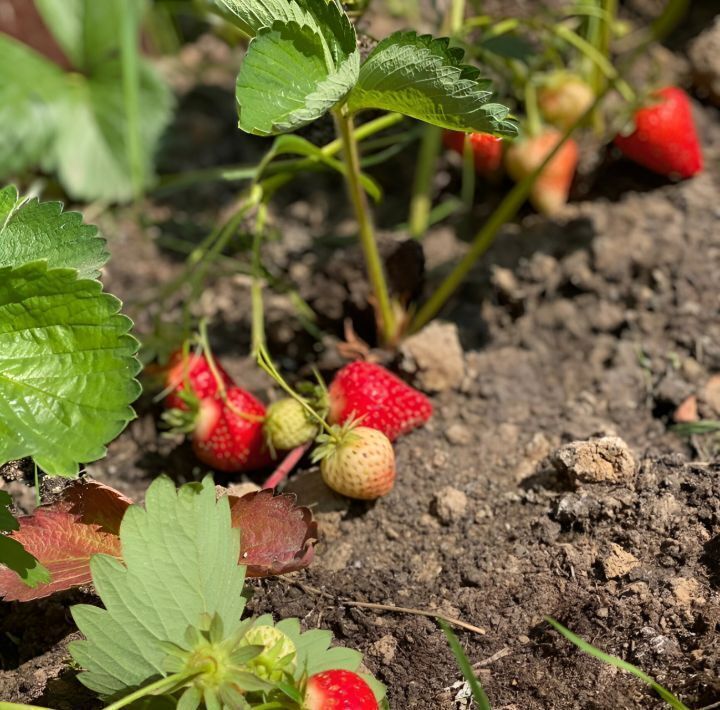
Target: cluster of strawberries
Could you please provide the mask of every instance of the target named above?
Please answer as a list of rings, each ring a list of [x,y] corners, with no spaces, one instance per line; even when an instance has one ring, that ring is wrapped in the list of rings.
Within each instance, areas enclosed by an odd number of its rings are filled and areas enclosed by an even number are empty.
[[[280,453],[317,441],[318,445],[313,453],[313,460],[319,462],[323,479],[336,492],[358,499],[374,499],[389,492],[394,484],[396,470],[392,441],[426,422],[432,414],[432,405],[427,397],[378,364],[361,361],[349,363],[336,374],[328,390],[308,399],[284,398],[266,407],[258,399],[235,383],[220,364],[199,353],[175,352],[165,373],[167,420],[191,434],[193,447],[198,458],[215,469],[228,472],[251,471],[268,467]]]
[[[703,166],[702,154],[687,93],[671,85],[653,93],[648,104],[635,111],[630,134],[618,133],[613,140],[614,145],[629,159],[659,174],[675,179],[689,178],[701,171]],[[582,116],[595,100],[592,90],[580,77],[563,75],[562,79],[541,89],[538,95],[538,106],[544,118],[553,127],[545,127],[535,134],[514,142],[503,152],[503,140],[482,132],[470,134],[469,140],[477,173],[490,178],[498,175],[504,163],[508,173],[515,181],[520,181],[536,169],[561,140],[562,132]],[[532,186],[530,201],[543,214],[554,214],[566,204],[579,157],[579,147],[573,139],[569,139],[561,147]],[[446,130],[444,137],[445,147],[462,154],[464,150],[465,134]]]

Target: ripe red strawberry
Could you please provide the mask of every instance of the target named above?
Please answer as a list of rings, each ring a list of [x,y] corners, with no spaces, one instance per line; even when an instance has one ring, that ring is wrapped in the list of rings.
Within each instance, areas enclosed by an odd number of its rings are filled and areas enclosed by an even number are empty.
[[[542,213],[551,215],[559,211],[566,204],[578,160],[578,146],[574,140],[568,139],[536,180],[530,192],[530,200],[535,208]],[[506,153],[506,166],[510,175],[518,182],[534,171],[561,139],[562,134],[555,129],[546,129],[537,136],[524,138],[513,143]]]
[[[308,680],[304,697],[303,710],[377,710],[379,706],[371,688],[358,674],[345,670],[329,670],[311,676]]]
[[[496,174],[502,164],[502,139],[486,133],[476,132],[470,134],[470,145],[473,155],[476,172],[481,175],[488,176]],[[464,155],[465,133],[461,132],[445,130],[443,134],[443,142],[445,147],[461,155]]]
[[[329,421],[333,424],[343,424],[352,418],[361,420],[361,425],[382,431],[392,442],[398,437],[425,423],[432,414],[432,404],[427,397],[407,384],[380,365],[362,361],[355,361],[342,368],[336,375],[329,388]]]
[[[271,459],[263,433],[264,405],[252,395],[239,387],[232,385],[227,388],[226,402],[218,397],[210,397],[200,400],[199,409],[193,431],[193,449],[200,460],[218,470],[230,472],[256,470],[269,464]]]
[[[565,72],[560,72],[552,76],[549,80],[538,92],[538,105],[545,119],[550,123],[564,130],[577,121],[592,104],[595,98],[592,88],[582,79],[576,75]]]
[[[703,170],[703,158],[687,94],[679,88],[670,86],[662,89],[652,95],[656,102],[636,111],[634,116],[635,130],[627,136],[618,134],[613,141],[623,154],[635,162],[659,174],[675,178],[689,178]]]
[[[313,453],[313,461],[320,461],[320,469],[323,480],[334,491],[351,498],[366,500],[373,500],[389,493],[393,486],[396,473],[394,452],[390,440],[381,432],[376,429],[356,425],[351,422],[343,427],[332,427],[332,433],[320,435],[317,439],[322,443]]]
[[[169,409],[174,408],[186,411],[190,408],[181,394],[186,390],[186,382],[189,382],[192,393],[199,399],[216,396],[218,389],[218,383],[210,367],[207,359],[203,354],[191,353],[184,354],[182,350],[178,350],[171,355],[165,375],[165,388],[172,390],[164,400],[165,407]],[[223,384],[227,387],[233,384],[232,379],[216,360],[216,366]]]

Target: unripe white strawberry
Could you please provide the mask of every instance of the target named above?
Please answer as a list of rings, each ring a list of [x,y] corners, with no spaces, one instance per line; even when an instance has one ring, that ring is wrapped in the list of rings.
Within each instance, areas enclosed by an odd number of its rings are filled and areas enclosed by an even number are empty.
[[[545,119],[552,124],[564,130],[581,117],[592,104],[595,98],[592,88],[581,78],[573,74],[561,72],[551,78],[549,82],[538,91],[538,105]]]
[[[391,442],[386,435],[375,429],[351,424],[344,427],[332,427],[332,434],[324,434],[317,438],[323,443],[314,454],[314,460],[319,461],[322,478],[326,484],[336,492],[351,498],[366,500],[373,500],[389,493],[394,484],[396,472],[394,452]]]

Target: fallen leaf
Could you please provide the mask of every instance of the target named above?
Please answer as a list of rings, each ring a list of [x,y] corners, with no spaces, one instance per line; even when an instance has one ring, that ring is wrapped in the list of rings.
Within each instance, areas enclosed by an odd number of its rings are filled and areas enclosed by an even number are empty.
[[[315,543],[317,539],[317,525],[309,508],[296,506],[296,496],[288,494],[274,495],[272,490],[266,489],[239,497],[229,495],[233,526],[241,529],[241,562],[247,565],[247,577],[259,577],[283,574],[307,567],[313,559]]]
[[[59,495],[55,501],[40,507],[32,514],[18,518],[19,529],[6,537],[16,541],[50,571],[51,580],[29,589],[15,572],[0,565],[0,596],[6,601],[29,601],[80,585],[91,583],[90,560],[93,554],[102,553],[121,559],[121,546],[118,534],[122,517],[132,501],[117,490],[88,478],[72,481]],[[295,505],[295,496],[286,494],[275,496],[270,489],[247,494],[241,497],[229,495],[233,527],[241,528],[241,545],[240,562],[247,565],[247,576],[258,577],[281,574],[309,566],[314,554],[314,546],[317,536],[317,525],[309,509]]]

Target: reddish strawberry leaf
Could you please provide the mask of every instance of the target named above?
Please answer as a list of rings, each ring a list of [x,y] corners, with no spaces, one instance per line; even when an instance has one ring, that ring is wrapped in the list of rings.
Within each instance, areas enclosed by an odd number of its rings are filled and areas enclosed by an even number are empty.
[[[29,589],[13,571],[0,567],[0,595],[7,601],[27,601],[47,596],[55,592],[91,582],[89,562],[91,556],[99,552],[120,557],[120,543],[117,535],[123,514],[132,501],[117,490],[93,480],[85,478],[74,481],[64,488],[55,502],[40,507],[31,515],[18,518],[19,529],[10,535],[47,567],[51,576],[50,582]]]
[[[51,582],[28,588],[16,573],[0,565],[0,597],[7,601],[27,601],[44,597],[53,593],[91,582],[89,562],[93,554],[102,553],[121,558],[121,548],[118,532],[125,511],[132,501],[117,490],[87,478],[70,483],[53,503],[39,507],[33,514],[18,518],[19,529],[8,536],[18,542],[50,571]],[[313,557],[318,528],[309,509],[295,506],[295,497],[290,495],[273,496],[272,490],[265,490],[239,497],[229,495],[233,526],[241,528],[241,562],[248,565],[247,576],[260,577],[285,573],[309,566]]]
[[[315,542],[317,538],[317,524],[308,508],[295,506],[296,496],[287,494],[274,496],[272,490],[262,490],[239,497],[229,496],[233,526],[241,529],[241,562],[247,565],[247,577],[259,577],[282,574],[307,567],[313,559]]]

